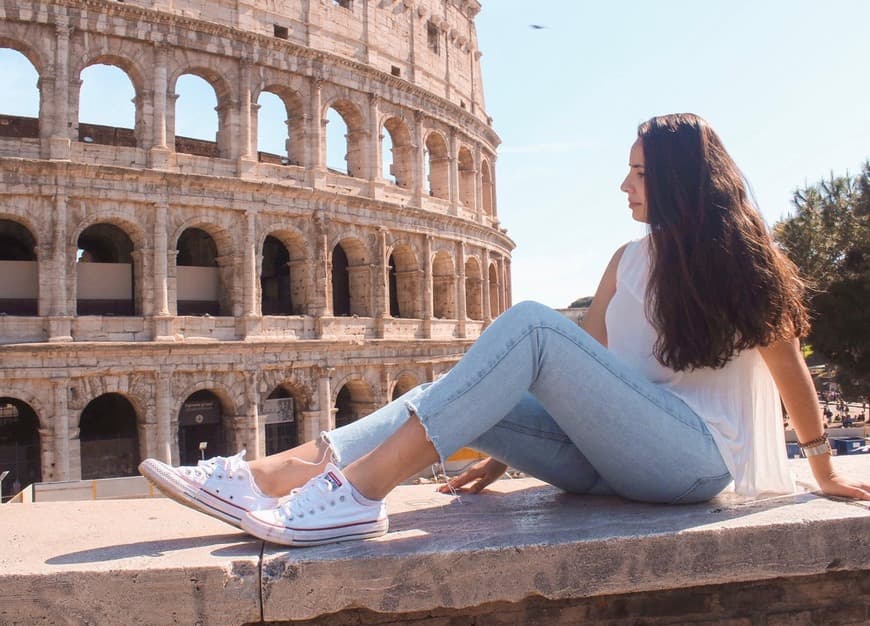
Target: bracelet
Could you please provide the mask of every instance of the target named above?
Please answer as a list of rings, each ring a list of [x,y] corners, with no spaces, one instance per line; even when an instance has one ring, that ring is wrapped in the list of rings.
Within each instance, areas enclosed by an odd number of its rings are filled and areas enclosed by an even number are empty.
[[[806,443],[798,442],[798,446],[802,449],[816,447],[828,441],[828,436],[827,431],[820,436]]]
[[[832,455],[832,449],[826,432],[821,436],[808,442],[798,444],[802,451],[805,457],[809,457],[826,454],[828,455]]]

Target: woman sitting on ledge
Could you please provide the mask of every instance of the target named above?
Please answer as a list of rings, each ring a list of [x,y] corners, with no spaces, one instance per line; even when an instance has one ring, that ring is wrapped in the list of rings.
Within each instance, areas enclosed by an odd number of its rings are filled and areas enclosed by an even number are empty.
[[[685,503],[709,500],[733,481],[738,494],[795,491],[787,466],[780,408],[782,398],[819,486],[827,494],[870,500],[870,486],[835,472],[816,397],[798,342],[809,328],[801,281],[789,260],[776,248],[748,194],[741,174],[711,126],[693,114],[654,117],[640,126],[629,156],[629,172],[622,184],[634,219],[648,224],[649,235],[615,251],[580,329],[554,310],[532,302],[519,303],[497,318],[446,376],[416,388],[364,418],[290,450],[248,463],[242,454],[202,462],[196,467],[175,468],[149,458],[139,470],[168,496],[273,543],[300,546],[380,536],[389,528],[383,498],[398,484],[466,445],[492,455],[442,486],[442,492],[465,486],[479,492],[511,466],[567,491],[580,494],[613,494],[644,502]],[[624,446],[626,432],[643,446]]]

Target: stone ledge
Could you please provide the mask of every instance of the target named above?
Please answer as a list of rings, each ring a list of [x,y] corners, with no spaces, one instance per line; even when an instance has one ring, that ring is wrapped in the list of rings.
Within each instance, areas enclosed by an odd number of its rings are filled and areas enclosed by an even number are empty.
[[[518,603],[532,597],[554,601],[849,572],[866,573],[870,568],[870,506],[866,503],[832,500],[807,492],[793,496],[744,501],[727,494],[700,505],[661,506],[632,503],[615,498],[569,496],[532,479],[499,481],[491,494],[455,499],[435,493],[430,485],[401,487],[390,496],[391,533],[377,540],[293,550],[265,546],[228,526],[163,499],[6,505],[0,511],[0,589],[0,623],[111,623],[148,624],[185,623],[231,624],[311,619],[349,609],[396,615],[448,609],[461,610],[492,603]],[[870,455],[834,459],[846,472],[870,480]],[[790,461],[804,485],[813,486],[806,461]]]

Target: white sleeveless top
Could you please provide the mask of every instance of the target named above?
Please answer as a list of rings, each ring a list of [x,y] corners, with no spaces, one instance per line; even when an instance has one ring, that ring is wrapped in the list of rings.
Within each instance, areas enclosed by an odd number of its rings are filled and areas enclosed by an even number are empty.
[[[627,244],[618,265],[616,291],[607,308],[605,319],[609,350],[652,382],[663,386],[682,399],[705,421],[734,480],[735,491],[742,495],[754,496],[762,492],[794,492],[794,481],[787,467],[780,397],[774,382],[758,350],[752,349],[739,352],[722,369],[704,368],[679,372],[660,364],[652,353],[657,334],[645,313],[646,288],[649,276],[649,247],[648,236]]]

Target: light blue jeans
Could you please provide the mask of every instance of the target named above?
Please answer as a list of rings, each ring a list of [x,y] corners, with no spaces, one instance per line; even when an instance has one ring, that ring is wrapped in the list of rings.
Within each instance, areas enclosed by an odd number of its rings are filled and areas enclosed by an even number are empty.
[[[704,501],[712,497],[730,483],[731,477],[704,422],[683,400],[625,365],[586,332],[554,310],[535,302],[522,302],[496,318],[449,373],[432,383],[420,385],[372,414],[325,434],[341,467],[372,451],[413,414],[417,414],[442,460],[464,446],[475,448],[521,471],[572,493],[615,494],[638,501],[675,503]]]

